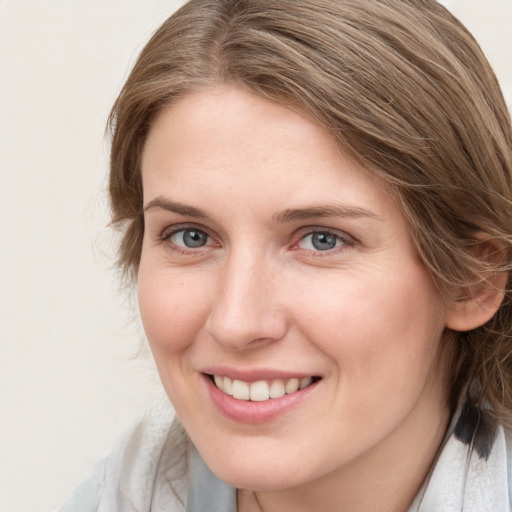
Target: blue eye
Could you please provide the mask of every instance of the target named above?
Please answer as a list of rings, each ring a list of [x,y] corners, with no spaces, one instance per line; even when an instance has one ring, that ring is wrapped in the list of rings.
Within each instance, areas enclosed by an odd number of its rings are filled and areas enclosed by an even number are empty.
[[[313,250],[318,251],[328,251],[336,248],[344,244],[344,240],[337,235],[330,232],[322,231],[317,231],[310,233],[302,238],[299,244],[301,249]]]
[[[181,229],[171,234],[169,238],[170,241],[177,246],[182,247],[190,248],[192,249],[196,248],[200,248],[208,244],[208,236],[205,232],[198,229],[190,228],[184,228],[186,229]]]

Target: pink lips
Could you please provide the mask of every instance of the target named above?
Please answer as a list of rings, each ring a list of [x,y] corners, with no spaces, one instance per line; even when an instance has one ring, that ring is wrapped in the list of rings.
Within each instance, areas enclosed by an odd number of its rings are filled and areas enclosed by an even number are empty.
[[[250,424],[256,424],[270,421],[286,413],[305,399],[317,386],[317,381],[307,387],[281,397],[259,402],[253,401],[236,399],[217,388],[208,375],[204,374],[204,381],[213,402],[224,416],[235,421]],[[269,371],[239,372],[231,370],[228,372],[222,368],[208,369],[208,374],[223,375],[229,374],[232,379],[236,378],[248,382],[254,382],[260,380],[289,379],[301,376],[295,374]]]
[[[311,374],[302,373],[281,371],[269,369],[243,369],[243,370],[236,368],[221,366],[213,366],[201,370],[202,373],[213,375],[225,375],[234,380],[235,379],[241,380],[247,382],[254,382],[260,380],[277,380],[275,379],[287,380],[293,378],[308,377]]]

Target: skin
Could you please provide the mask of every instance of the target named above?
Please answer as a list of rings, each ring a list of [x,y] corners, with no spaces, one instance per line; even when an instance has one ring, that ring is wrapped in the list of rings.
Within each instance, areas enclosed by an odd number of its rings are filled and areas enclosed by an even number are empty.
[[[443,355],[447,328],[461,314],[445,306],[417,252],[402,214],[382,184],[343,153],[330,134],[301,112],[265,100],[230,85],[189,94],[158,115],[147,138],[142,163],[145,215],[145,228],[138,284],[139,303],[144,327],[164,386],[184,426],[206,463],[218,477],[238,488],[239,510],[394,511],[406,510],[426,476],[445,433],[450,413],[446,404],[447,381]],[[210,399],[203,372],[214,365],[242,370],[269,369],[322,377],[311,392],[294,407],[268,422],[249,424],[227,418]],[[334,248],[320,251],[312,244],[311,232],[327,232],[337,237]],[[188,248],[182,234],[189,227],[206,233],[206,245]],[[302,215],[283,215],[297,209]]]

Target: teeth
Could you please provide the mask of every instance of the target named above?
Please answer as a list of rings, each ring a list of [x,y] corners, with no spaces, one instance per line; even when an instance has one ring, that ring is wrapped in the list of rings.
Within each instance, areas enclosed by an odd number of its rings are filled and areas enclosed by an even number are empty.
[[[297,391],[299,388],[299,379],[295,378],[293,378],[288,381],[285,386],[285,390],[287,394],[290,394]]]
[[[283,381],[277,380],[272,382],[270,389],[269,394],[271,398],[279,398],[285,395],[286,394],[285,387]]]
[[[234,380],[232,387],[232,396],[237,399],[242,400],[250,400],[250,391],[249,384],[245,382],[238,380]],[[226,382],[226,376],[225,379]]]
[[[213,375],[214,381],[217,387],[226,394],[230,395],[239,400],[264,401],[275,398],[279,398],[287,394],[291,394],[312,384],[313,377],[294,378],[287,380],[276,380],[269,382],[263,380],[251,383],[249,383],[239,380],[232,380],[226,376]]]
[[[312,377],[305,377],[300,379],[299,389],[302,389],[308,386],[312,383]]]
[[[230,378],[228,377],[224,377],[223,380],[223,388],[219,387],[222,390],[227,394],[229,395],[233,395],[233,389],[232,391],[233,385],[233,384]]]
[[[223,391],[225,391],[224,382],[224,378],[216,375],[215,374],[214,379],[215,383],[218,388]]]
[[[268,384],[264,381],[259,381],[251,384],[250,387],[250,399],[253,401],[264,401],[268,400],[270,396],[269,393],[269,388]]]

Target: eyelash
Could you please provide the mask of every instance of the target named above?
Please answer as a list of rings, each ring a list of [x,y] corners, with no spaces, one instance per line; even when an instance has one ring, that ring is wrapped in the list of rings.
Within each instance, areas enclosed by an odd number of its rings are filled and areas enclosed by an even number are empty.
[[[304,228],[293,237],[295,240],[291,246],[291,250],[301,251],[307,253],[313,257],[325,257],[346,249],[356,244],[355,239],[349,235],[325,228],[310,227]],[[197,255],[198,249],[208,249],[212,245],[207,242],[214,239],[204,228],[188,225],[183,225],[175,226],[171,229],[165,229],[159,237],[161,242],[168,243],[168,247],[174,252],[184,255]],[[172,237],[182,232],[184,233],[188,231],[194,231],[207,237],[206,244],[195,248],[178,245],[171,241]],[[297,246],[302,242],[316,234],[334,238],[336,244],[333,248],[324,250],[316,249],[305,249]]]
[[[293,250],[302,251],[315,255],[312,257],[327,257],[347,249],[355,244],[355,239],[347,234],[338,232],[339,231],[322,228],[318,228],[315,227],[311,228],[307,228],[300,232],[298,239],[292,246]],[[312,237],[315,235],[320,235],[332,238],[335,240],[335,246],[329,249],[322,250],[317,248],[316,250],[307,248],[306,249],[298,247],[300,243],[305,241],[308,237]],[[311,245],[313,245],[315,241],[311,240]]]
[[[174,226],[173,228],[164,230],[159,238],[161,242],[166,243],[172,251],[185,255],[196,255],[199,249],[203,249],[209,247],[208,240],[213,240],[213,236],[212,238],[205,229],[188,224],[186,225]],[[197,233],[201,233],[207,237],[207,242],[205,245],[194,248],[189,248],[185,246],[178,245],[171,241],[172,237],[181,232],[185,233],[188,231],[194,231]]]

